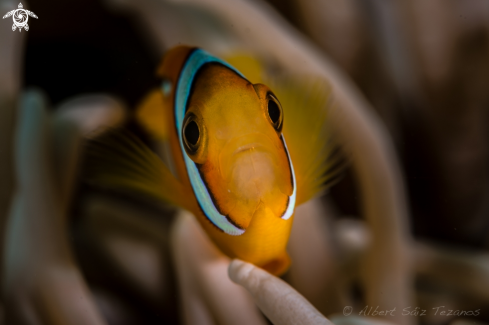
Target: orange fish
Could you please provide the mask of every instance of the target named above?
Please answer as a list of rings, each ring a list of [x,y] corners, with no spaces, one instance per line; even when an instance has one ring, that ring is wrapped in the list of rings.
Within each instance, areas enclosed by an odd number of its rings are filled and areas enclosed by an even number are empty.
[[[332,148],[327,123],[330,88],[310,83],[295,82],[278,84],[276,93],[264,84],[250,82],[241,72],[222,60],[200,49],[181,46],[168,51],[157,73],[162,79],[161,88],[153,91],[147,96],[136,112],[137,119],[155,138],[167,144],[171,151],[166,163],[134,136],[120,132],[94,142],[91,152],[92,166],[91,181],[101,185],[141,192],[185,209],[193,213],[211,239],[226,255],[253,263],[277,275],[286,271],[290,263],[286,248],[294,217],[294,208],[325,189],[336,174],[336,160],[331,158]],[[280,102],[282,93],[285,101]]]

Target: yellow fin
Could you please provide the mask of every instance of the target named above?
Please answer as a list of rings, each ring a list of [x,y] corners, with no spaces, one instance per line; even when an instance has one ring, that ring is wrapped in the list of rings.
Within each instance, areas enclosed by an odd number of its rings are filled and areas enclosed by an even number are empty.
[[[163,94],[161,90],[156,89],[147,94],[139,105],[136,110],[136,119],[150,134],[155,140],[164,141],[169,138],[168,123],[169,116],[168,111],[164,106]]]
[[[254,57],[246,54],[237,52],[224,57],[224,60],[244,75],[250,82],[255,83],[262,83],[262,75],[263,71],[261,62]]]
[[[184,187],[173,175],[159,157],[135,136],[125,130],[113,130],[89,142],[87,153],[87,181],[92,184],[117,190],[123,190],[152,197],[170,204],[186,208]]]
[[[338,153],[337,148],[334,144],[329,123],[329,118],[331,107],[331,88],[326,82],[305,77],[290,76],[266,80],[265,81],[276,95],[284,110],[284,125],[283,132],[295,171],[297,186],[297,205],[304,203],[327,189],[331,184],[332,180],[337,179],[338,173],[344,166],[342,157]]]

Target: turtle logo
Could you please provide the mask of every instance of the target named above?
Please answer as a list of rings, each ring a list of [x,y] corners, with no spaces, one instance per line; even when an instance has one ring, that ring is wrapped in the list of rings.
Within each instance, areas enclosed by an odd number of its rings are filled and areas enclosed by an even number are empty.
[[[27,32],[29,29],[29,27],[27,23],[28,21],[28,16],[30,16],[37,19],[38,17],[31,11],[23,9],[23,5],[19,2],[18,8],[11,11],[4,15],[3,18],[4,19],[8,17],[13,16],[13,21],[12,30],[15,31],[18,27],[18,29],[20,33],[23,27]]]

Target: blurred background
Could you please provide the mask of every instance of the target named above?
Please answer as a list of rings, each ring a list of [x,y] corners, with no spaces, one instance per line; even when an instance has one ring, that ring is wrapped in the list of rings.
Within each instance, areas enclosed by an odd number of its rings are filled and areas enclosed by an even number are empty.
[[[361,94],[369,104],[363,107],[380,122],[393,146],[405,188],[406,222],[403,226],[410,239],[413,275],[413,306],[429,309],[442,305],[455,310],[481,310],[478,317],[420,317],[411,321],[418,324],[489,323],[489,70],[489,2],[485,0],[322,0],[270,0],[266,1],[244,1],[261,8],[287,32],[291,32],[339,69],[350,87]],[[215,44],[214,38],[222,40],[228,48],[235,46],[226,28],[234,29],[217,21],[203,8],[185,5],[185,1],[141,1],[119,0],[103,1],[31,0],[25,6],[40,18],[29,19],[30,31],[22,31],[23,45],[16,45],[17,75],[20,89],[39,89],[45,94],[51,112],[96,106],[97,99],[114,108],[109,122],[115,125],[125,125],[152,146],[150,137],[132,121],[130,113],[145,94],[159,83],[155,71],[165,50],[178,43],[187,43],[206,34],[208,44]],[[90,187],[83,183],[83,169],[76,184],[68,215],[69,244],[98,309],[109,324],[179,324],[177,273],[170,257],[169,232],[175,211],[131,196]],[[332,211],[325,218],[331,260],[361,259],[341,249],[342,234],[357,236],[361,246],[369,224],[362,216],[361,192],[353,169],[347,168],[344,176],[321,201]],[[355,309],[364,306],[365,289],[353,279],[346,290],[326,286],[321,294],[302,292],[325,316],[342,312],[344,299],[353,301]],[[12,23],[11,18],[0,21],[0,47],[6,46]],[[335,267],[357,271],[354,262],[337,262]],[[197,21],[206,26],[200,35],[189,21]],[[88,94],[101,97],[82,98],[73,103],[73,97]],[[236,42],[238,50],[255,51]],[[218,52],[224,45],[220,44],[208,50]],[[0,61],[8,59],[2,48]],[[170,19],[165,10],[180,18]],[[292,285],[294,275],[285,275]],[[162,37],[158,28],[168,29]],[[9,211],[6,207],[1,213],[7,216]],[[4,198],[12,194],[4,189]],[[1,8],[7,13],[6,1]],[[337,298],[348,293],[350,298]],[[86,117],[76,117],[86,123]]]

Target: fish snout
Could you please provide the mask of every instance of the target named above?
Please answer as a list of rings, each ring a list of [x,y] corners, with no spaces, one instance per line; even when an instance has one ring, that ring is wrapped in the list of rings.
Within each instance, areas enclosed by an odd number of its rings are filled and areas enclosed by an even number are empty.
[[[235,200],[235,208],[228,214],[232,218],[238,214],[247,216],[248,224],[260,204],[266,204],[276,217],[281,217],[287,207],[289,197],[292,193],[290,170],[285,152],[265,135],[259,134],[252,134],[245,137],[240,137],[229,142],[221,151],[219,163],[222,179],[227,190],[226,194],[231,200]]]

